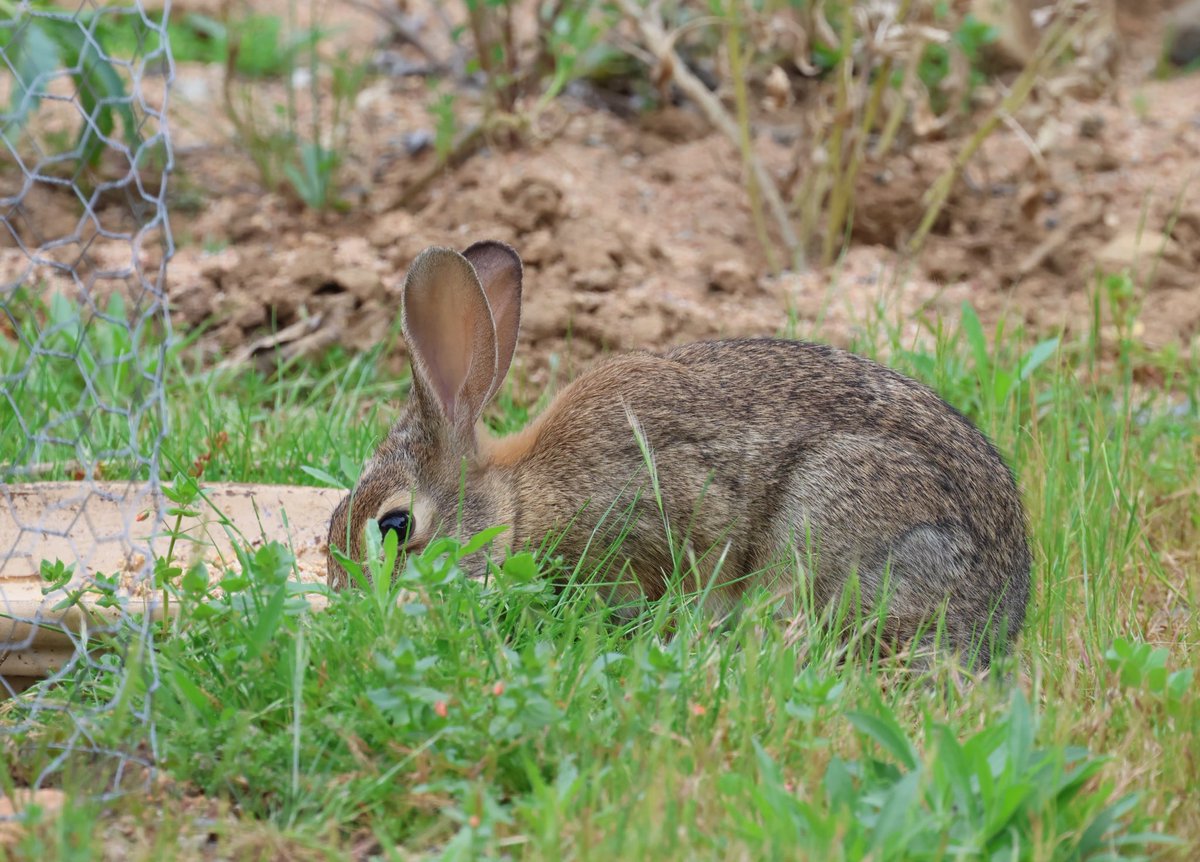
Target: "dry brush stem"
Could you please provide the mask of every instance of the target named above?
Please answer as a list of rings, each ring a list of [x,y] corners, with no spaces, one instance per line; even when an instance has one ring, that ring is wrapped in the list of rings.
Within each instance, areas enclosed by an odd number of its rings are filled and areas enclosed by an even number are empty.
[[[746,181],[757,187],[774,219],[795,268],[802,269],[806,266],[803,250],[792,227],[787,209],[773,179],[751,147],[742,147],[742,131],[719,100],[686,66],[674,48],[672,40],[650,9],[639,5],[635,0],[617,0],[624,13],[634,24],[649,50],[670,73],[676,85],[701,108],[712,124],[724,134],[741,150],[750,174]]]
[[[869,74],[864,80],[864,86],[869,86],[869,96],[851,148],[843,164],[843,125],[850,113],[849,94],[853,76],[851,11],[847,5],[843,25],[843,58],[839,66],[839,85],[835,118],[835,143],[829,147],[835,173],[829,208],[828,223],[823,247],[822,264],[827,265],[833,261],[837,241],[847,230],[847,219],[852,209],[855,184],[866,156],[866,144],[882,108],[885,91],[891,79],[894,57],[888,53],[884,55],[880,68],[872,83]],[[892,19],[892,25],[903,25],[908,20],[913,0],[902,0]],[[919,52],[912,65],[915,74],[919,58]]]
[[[741,38],[742,28],[737,4],[739,0],[734,0],[729,6],[730,23],[726,30],[727,48],[732,79],[734,84],[735,107],[737,115],[736,122],[739,130],[738,141],[747,177],[747,187],[755,229],[760,243],[768,259],[768,265],[772,272],[778,272],[779,268],[774,248],[767,232],[762,210],[761,193],[758,180],[754,170],[754,155],[749,114],[749,100],[746,83],[745,66],[743,61]]]
[[[1071,23],[1069,13],[1072,3],[1068,2],[1057,19],[1046,32],[1034,56],[1021,73],[1004,99],[1000,102],[957,154],[951,165],[937,178],[926,194],[926,210],[919,226],[909,243],[909,251],[914,254],[919,251],[947,201],[959,177],[967,164],[1004,119],[1013,115],[1028,98],[1039,78],[1087,28],[1092,23],[1094,16],[1086,12]]]
[[[430,49],[420,35],[420,25],[410,18],[395,0],[383,0],[383,2],[372,2],[372,0],[347,0],[348,5],[379,18],[390,31],[389,35],[403,44],[413,47],[426,61],[429,71],[443,71],[449,68],[449,64],[438,57],[436,53]]]
[[[432,165],[406,186],[400,196],[400,206],[409,207],[443,172],[459,167],[479,151],[489,144],[493,135],[502,134],[512,141],[529,129],[530,122],[527,117],[494,110],[490,115],[464,132],[453,144],[446,155],[436,159]]]

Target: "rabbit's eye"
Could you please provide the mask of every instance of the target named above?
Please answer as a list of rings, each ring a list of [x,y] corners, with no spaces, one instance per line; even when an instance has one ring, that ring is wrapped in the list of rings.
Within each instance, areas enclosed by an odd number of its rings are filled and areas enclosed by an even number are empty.
[[[397,533],[399,547],[403,547],[415,529],[415,522],[410,512],[406,510],[393,510],[380,518],[378,523],[381,533],[385,538],[389,530]]]

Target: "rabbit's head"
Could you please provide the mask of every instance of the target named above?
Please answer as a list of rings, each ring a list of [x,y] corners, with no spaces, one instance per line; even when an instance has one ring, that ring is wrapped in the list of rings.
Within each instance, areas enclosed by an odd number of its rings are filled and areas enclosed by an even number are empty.
[[[337,506],[330,524],[328,567],[330,587],[348,587],[348,575],[332,556],[335,547],[357,562],[363,560],[367,522],[376,519],[382,533],[397,531],[401,549],[418,550],[436,535],[450,533],[465,538],[487,527],[511,522],[513,490],[483,462],[477,428],[482,411],[506,377],[515,350],[520,324],[522,264],[515,251],[501,242],[479,242],[462,253],[437,247],[427,249],[412,262],[402,292],[403,330],[411,361],[412,385],[406,410],[363,469],[357,487]],[[467,562],[470,574],[482,574],[483,561]]]

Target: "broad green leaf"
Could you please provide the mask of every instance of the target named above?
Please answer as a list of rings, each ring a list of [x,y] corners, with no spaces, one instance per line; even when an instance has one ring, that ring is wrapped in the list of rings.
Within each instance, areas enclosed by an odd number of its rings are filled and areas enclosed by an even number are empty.
[[[1020,688],[1014,688],[1010,703],[1008,734],[1009,773],[1014,776],[1021,775],[1025,772],[1032,749],[1034,733],[1034,722],[1028,702]]]
[[[177,666],[171,665],[164,667],[160,664],[160,672],[162,676],[181,698],[185,702],[189,704],[206,719],[211,718],[213,710],[213,703],[203,691],[190,677],[187,673]]]
[[[506,575],[520,583],[528,583],[539,577],[539,571],[532,553],[522,552],[509,557],[503,562],[502,570]]]
[[[919,762],[916,752],[907,736],[891,714],[884,707],[880,706],[883,711],[879,716],[856,711],[847,713],[847,719],[861,732],[868,736],[898,760],[905,769],[914,770]]]
[[[481,531],[470,538],[466,543],[462,545],[459,556],[464,557],[474,553],[479,550],[498,536],[507,530],[508,526],[496,526]]]
[[[956,803],[962,810],[962,815],[974,819],[978,808],[978,800],[971,787],[971,770],[962,747],[951,729],[944,725],[938,724],[933,727],[932,734],[936,747],[936,756],[933,767],[937,774],[944,776],[951,789]]]
[[[347,489],[345,483],[337,479],[329,473],[319,468],[306,465],[301,465],[300,469],[309,476],[324,484],[334,488],[343,489]]]
[[[898,850],[902,845],[902,840],[910,819],[910,813],[918,799],[917,790],[921,776],[919,771],[915,770],[906,775],[891,788],[876,821],[872,841],[872,848],[882,851],[883,858],[890,858],[889,850]]]
[[[962,304],[961,325],[965,333],[976,362],[976,373],[981,385],[985,386],[992,376],[992,365],[986,337],[979,318],[973,307],[967,301]]]
[[[839,757],[834,756],[829,762],[822,782],[827,802],[830,808],[835,810],[842,808],[849,810],[853,808],[856,796],[856,792],[853,779],[846,767],[845,762]]]
[[[47,78],[63,66],[62,58],[57,44],[37,20],[30,18],[15,33],[2,51],[15,71],[9,110],[9,122],[14,124],[13,131],[18,132],[24,125],[29,115],[39,107]],[[4,129],[5,136],[9,135],[9,129]]]
[[[1052,338],[1041,341],[1028,352],[1022,361],[1019,376],[1022,381],[1026,380],[1057,351],[1060,342],[1058,338]]]

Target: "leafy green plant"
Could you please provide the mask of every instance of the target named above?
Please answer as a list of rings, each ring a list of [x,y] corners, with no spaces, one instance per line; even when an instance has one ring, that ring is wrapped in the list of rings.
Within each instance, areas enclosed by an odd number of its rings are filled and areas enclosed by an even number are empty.
[[[0,132],[13,150],[30,117],[41,106],[50,79],[64,73],[72,78],[83,117],[71,151],[78,164],[92,166],[96,164],[120,121],[121,135],[130,151],[137,152],[143,141],[133,109],[133,101],[107,47],[97,34],[96,22],[100,13],[82,13],[69,20],[43,14],[53,8],[39,5],[33,9],[2,0],[0,10],[10,18],[0,30],[0,51],[13,75],[9,109],[0,120]]]
[[[562,91],[571,80],[587,71],[591,63],[599,56],[598,49],[601,38],[616,21],[610,5],[599,0],[557,0],[539,5],[537,11],[537,51],[531,62],[523,66],[516,41],[515,20],[517,5],[509,0],[464,0],[469,28],[474,44],[474,55],[468,65],[468,71],[482,71],[487,87],[490,110],[506,114],[516,114],[518,97],[532,93],[538,96],[535,114]]]
[[[1191,690],[1194,678],[1194,669],[1188,668],[1173,671],[1168,668],[1169,650],[1164,647],[1155,647],[1144,642],[1118,637],[1105,653],[1105,660],[1111,670],[1117,674],[1122,687],[1129,689],[1141,689],[1160,699],[1171,714],[1182,714],[1187,705],[1187,696]]]
[[[243,17],[223,22],[208,17],[194,16],[188,18],[193,28],[203,28],[203,32],[212,40],[217,60],[225,60],[239,74],[247,77],[270,78],[285,77],[293,72],[331,32],[317,27],[299,28],[290,32],[279,16],[250,14]]]
[[[609,60],[612,51],[604,45],[602,39],[616,23],[615,11],[609,4],[591,0],[561,0],[552,6],[543,7],[539,16],[539,68],[546,70],[537,85],[541,90],[534,112],[544,107],[561,93],[572,80],[592,75]]]
[[[992,361],[992,352],[978,316],[969,302],[962,305],[962,328],[974,359],[974,372],[977,380],[984,413],[1001,411],[1008,405],[1020,386],[1026,382],[1036,370],[1053,357],[1059,348],[1060,340],[1057,336],[1039,341],[1016,359],[1011,367]],[[996,332],[995,341],[1003,341],[1002,333]]]
[[[791,787],[778,763],[758,743],[754,747],[758,780],[743,772],[731,772],[721,779],[729,796],[745,798],[750,804],[740,808],[740,831],[763,853],[773,857],[800,851],[815,858],[925,860],[952,858],[1034,859],[1048,825],[1042,819],[1048,811],[1061,858],[1094,859],[1106,854],[1147,848],[1170,840],[1153,834],[1128,834],[1126,824],[1138,801],[1134,795],[1106,803],[1106,790],[1088,789],[1105,762],[1082,749],[1048,750],[1035,747],[1036,724],[1024,696],[1017,690],[1005,712],[993,719],[988,728],[961,740],[954,728],[938,723],[927,723],[925,756],[888,707],[877,701],[872,710],[847,712],[846,720],[883,755],[850,759],[833,756],[823,774],[819,791],[801,795]]]
[[[314,34],[312,28],[302,28],[287,37],[283,20],[277,15],[252,13],[223,20],[199,13],[187,12],[165,21],[162,11],[144,10],[137,16],[81,12],[80,19],[112,58],[129,59],[139,55],[158,55],[162,50],[162,33],[166,34],[174,61],[225,64],[229,59],[231,40],[236,47],[237,55],[232,62],[238,73],[244,77],[278,78],[297,66]],[[235,35],[232,41],[229,34],[232,28]],[[326,31],[316,31],[323,38]]]
[[[264,186],[274,190],[287,185],[306,206],[318,210],[342,205],[337,196],[336,180],[348,137],[347,114],[364,82],[368,66],[343,50],[331,59],[322,58],[321,45],[330,32],[314,27],[291,33],[281,30],[279,19],[269,19],[268,37],[259,39],[232,24],[220,34],[228,45],[225,67],[224,105],[238,138],[257,167]],[[236,79],[245,72],[253,76],[282,75],[287,96],[281,104],[264,97],[259,84],[240,85]],[[294,72],[302,67],[308,75],[307,110],[310,116],[307,123],[302,123]],[[328,78],[328,98],[323,93],[322,82]]]
[[[93,312],[54,292],[46,301],[23,286],[0,299],[0,314],[13,325],[12,337],[0,337],[0,378],[16,409],[0,412],[0,460],[5,466],[0,476],[14,475],[39,464],[58,466],[67,473],[84,473],[102,457],[111,461],[134,460],[129,416],[144,417],[136,424],[141,442],[149,442],[161,427],[161,416],[146,390],[145,381],[161,373],[164,361],[163,336],[153,321],[142,327],[130,326],[130,309],[120,293],[112,293],[103,309]],[[26,434],[28,428],[46,428],[50,433],[38,438]]]
[[[513,4],[504,0],[464,0],[469,26],[475,46],[475,56],[468,65],[468,71],[482,71],[486,80],[490,110],[514,114],[519,93],[519,76]]]
[[[571,82],[604,69],[620,53],[603,40],[619,18],[612,3],[601,0],[556,0],[536,5],[536,50],[530,54],[517,44],[515,17],[518,4],[505,0],[464,0],[467,24],[450,32],[456,43],[465,32],[471,36],[472,48],[465,70],[470,74],[481,74],[485,87],[483,120],[460,132],[453,95],[436,89],[428,110],[435,123],[435,163],[427,173],[410,185],[407,193],[410,198],[420,193],[442,169],[462,162],[488,143],[503,142],[512,145],[528,134],[541,134],[536,124],[543,111]]]
[[[1001,417],[1012,414],[1024,416],[1027,409],[1026,393],[1035,374],[1044,370],[1060,352],[1061,339],[1057,337],[1045,338],[1019,350],[1011,349],[1012,340],[1001,322],[989,336],[971,303],[965,301],[961,307],[960,327],[954,333],[938,331],[939,344],[930,350],[902,350],[900,354],[918,376],[931,382],[948,401],[986,427]],[[966,354],[953,348],[961,342]]]
[[[968,13],[958,21],[948,43],[929,43],[921,54],[917,69],[917,74],[928,94],[931,108],[937,114],[943,114],[952,107],[952,101],[941,87],[951,73],[952,51],[960,52],[968,77],[961,93],[956,94],[962,100],[958,110],[969,111],[972,94],[987,80],[981,66],[984,48],[996,41],[999,35],[996,28]],[[949,14],[948,10],[942,10],[938,18],[945,19]],[[903,76],[898,74],[896,80],[897,87],[901,82]]]

